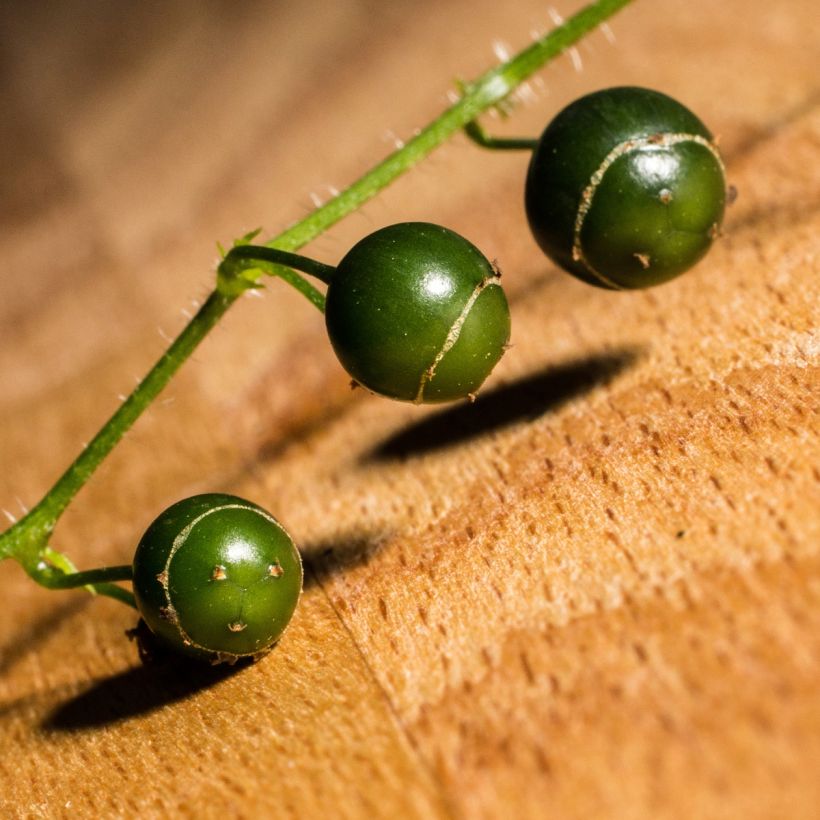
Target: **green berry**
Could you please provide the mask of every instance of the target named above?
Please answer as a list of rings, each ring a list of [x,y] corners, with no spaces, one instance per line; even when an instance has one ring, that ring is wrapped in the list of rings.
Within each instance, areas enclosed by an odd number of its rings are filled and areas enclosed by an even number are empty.
[[[526,183],[525,206],[531,229],[542,250],[557,264],[589,284],[616,289],[642,288],[662,283],[684,272],[702,258],[719,232],[726,200],[725,173],[711,134],[694,114],[667,95],[641,88],[620,87],[594,92],[572,103],[557,115],[543,133],[531,159]]]
[[[510,331],[509,309],[495,269],[476,247],[455,232],[437,225],[413,222],[393,225],[374,232],[357,243],[340,262],[327,289],[326,320],[329,337],[340,362],[355,381],[374,392],[399,400],[418,402],[441,402],[474,395],[488,376],[506,349]]]
[[[184,499],[165,510],[150,526],[137,546],[133,564],[133,588],[139,611],[148,627],[164,643],[189,655],[217,662],[235,662],[238,658],[262,656],[279,639],[292,616],[301,593],[303,574],[300,556],[287,532],[269,513],[251,502],[227,494],[203,494]]]

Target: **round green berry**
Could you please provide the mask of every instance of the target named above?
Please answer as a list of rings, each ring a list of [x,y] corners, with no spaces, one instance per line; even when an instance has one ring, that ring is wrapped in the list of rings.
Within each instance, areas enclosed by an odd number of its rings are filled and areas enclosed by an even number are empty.
[[[150,526],[138,544],[133,563],[133,587],[138,608],[146,624],[161,642],[187,654],[216,662],[233,662],[240,658],[261,656],[280,638],[294,611],[302,589],[303,572],[300,556],[287,532],[267,511],[249,501],[226,494],[202,494],[179,501],[164,511]]]
[[[591,93],[564,108],[544,130],[531,159],[526,182],[525,203],[529,224],[540,247],[557,264],[589,284],[616,289],[642,288],[658,284],[680,275],[702,258],[719,232],[726,200],[724,169],[711,133],[691,111],[665,94],[637,87],[618,87]]]
[[[441,402],[474,395],[503,354],[509,340],[510,326],[509,308],[495,268],[474,245],[456,233],[436,224],[413,222],[396,224],[376,231],[358,242],[341,260],[327,289],[326,320],[329,337],[339,360],[356,382],[376,393],[396,399],[417,402]]]

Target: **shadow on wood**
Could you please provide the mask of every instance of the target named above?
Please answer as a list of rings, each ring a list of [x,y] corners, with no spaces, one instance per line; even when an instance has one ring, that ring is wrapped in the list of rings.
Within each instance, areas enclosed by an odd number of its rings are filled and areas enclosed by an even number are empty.
[[[643,352],[635,348],[625,348],[570,361],[538,372],[510,384],[498,387],[479,395],[473,403],[461,404],[428,417],[388,438],[371,450],[362,458],[363,462],[381,462],[411,457],[457,445],[520,421],[531,420],[560,407],[568,401],[608,382],[639,359]]]
[[[48,716],[41,726],[44,731],[73,732],[100,728],[153,712],[169,704],[183,700],[236,674],[243,666],[208,667],[194,662],[163,668],[139,666],[97,682],[84,692],[61,705]]]
[[[359,532],[345,536],[311,544],[300,550],[305,567],[304,588],[307,589],[321,582],[324,578],[341,573],[354,566],[367,563],[380,548],[385,539],[385,533]]]
[[[234,665],[209,666],[201,662],[176,659],[172,661],[137,666],[108,678],[97,681],[90,688],[60,705],[47,716],[41,727],[44,732],[77,732],[101,728],[153,712],[167,705],[183,700],[217,684],[247,667],[250,662]]]
[[[43,615],[21,630],[7,646],[0,648],[0,675],[4,675],[12,669],[16,663],[28,653],[35,651],[53,636],[54,632],[62,622],[83,610],[93,599],[87,594],[80,595],[74,594],[71,598],[62,602],[57,606]]]

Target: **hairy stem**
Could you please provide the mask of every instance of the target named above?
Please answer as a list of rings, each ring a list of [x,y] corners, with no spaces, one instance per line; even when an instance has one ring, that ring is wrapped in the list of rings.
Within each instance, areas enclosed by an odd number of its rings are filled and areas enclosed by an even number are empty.
[[[586,6],[559,27],[537,40],[507,61],[488,71],[476,80],[462,85],[463,94],[460,100],[444,112],[407,143],[338,195],[278,236],[268,241],[266,245],[287,250],[298,249],[360,206],[482,113],[501,102],[523,82],[553,58],[561,54],[633,0],[599,0]]]
[[[257,257],[257,262],[240,276],[218,276],[216,288],[166,352],[40,502],[22,519],[0,537],[0,558],[17,558],[33,579],[49,587],[41,562],[48,551],[52,559],[60,554],[48,548],[49,538],[63,511],[120,439],[162,390],[174,374],[243,291],[254,286],[263,273],[273,273],[287,280],[322,310],[324,298],[315,288],[279,261]],[[354,211],[486,110],[501,102],[520,84],[540,68],[628,4],[632,0],[598,0],[585,7],[562,25],[472,82],[463,85],[461,98],[409,141],[338,195],[279,235],[264,244],[267,248],[291,251],[299,249],[347,215]],[[88,586],[96,591],[126,601],[130,593],[110,584],[91,582]],[[309,273],[323,279],[333,269],[314,262],[317,267]],[[240,257],[244,241],[231,251]]]

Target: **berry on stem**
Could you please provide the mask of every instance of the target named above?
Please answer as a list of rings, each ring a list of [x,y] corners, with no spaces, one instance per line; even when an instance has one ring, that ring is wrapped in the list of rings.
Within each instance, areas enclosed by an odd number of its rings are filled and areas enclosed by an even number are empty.
[[[160,642],[189,655],[216,663],[263,656],[279,639],[295,610],[302,588],[303,573],[300,556],[287,532],[269,513],[252,503],[229,494],[203,494],[184,499],[165,510],[150,526],[138,544],[133,563],[133,589],[141,617]]]
[[[163,390],[171,378],[243,292],[257,285],[262,273],[277,275],[295,287],[322,311],[325,298],[313,285],[289,268],[291,264],[301,271],[301,259],[256,255],[257,264],[245,256],[246,250],[233,249],[220,264],[216,287],[166,351],[39,502],[24,517],[0,534],[0,560],[16,559],[34,581],[53,590],[87,585],[95,591],[133,605],[131,594],[112,583],[130,577],[127,568],[110,567],[76,573],[68,558],[50,547],[51,536],[66,508],[131,426]],[[516,55],[463,86],[461,98],[422,129],[403,146],[370,169],[346,189],[264,245],[268,250],[296,251],[362,205],[482,113],[507,98],[519,84],[632,1],[628,0],[593,0],[557,28],[527,46]],[[470,308],[469,321],[453,323],[431,366],[422,375],[416,400],[440,400],[433,394],[459,380],[452,374],[444,378],[458,348],[464,354],[475,312],[489,301],[500,302],[497,292],[490,301],[482,295]],[[307,272],[326,282],[326,266],[310,261]],[[492,324],[499,328],[509,321],[505,310],[495,310]],[[257,231],[238,239],[237,246],[249,246]],[[499,356],[489,353],[485,363],[486,375]],[[472,380],[464,378],[462,389]],[[477,387],[482,378],[474,378]]]
[[[374,392],[396,399],[415,402],[439,402],[473,396],[502,356],[509,340],[510,322],[508,304],[498,281],[500,274],[473,244],[449,229],[429,223],[411,222],[387,226],[365,237],[343,257],[331,279],[326,298],[326,324],[331,343],[342,364],[355,381]]]
[[[637,87],[618,87],[595,92],[576,101],[559,113],[543,132],[531,160],[526,181],[525,204],[530,227],[540,247],[557,264],[587,283],[613,289],[643,288],[665,282],[690,268],[705,254],[720,230],[726,199],[724,169],[711,133],[691,111],[665,94]]]

